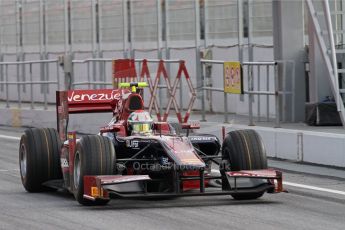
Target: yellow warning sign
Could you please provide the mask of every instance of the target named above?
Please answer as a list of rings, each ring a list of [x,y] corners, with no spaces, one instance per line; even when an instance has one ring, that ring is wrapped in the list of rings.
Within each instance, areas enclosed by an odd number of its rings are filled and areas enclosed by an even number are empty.
[[[243,92],[243,86],[242,75],[241,66],[240,62],[224,62],[224,91],[225,93],[238,94],[242,94]]]

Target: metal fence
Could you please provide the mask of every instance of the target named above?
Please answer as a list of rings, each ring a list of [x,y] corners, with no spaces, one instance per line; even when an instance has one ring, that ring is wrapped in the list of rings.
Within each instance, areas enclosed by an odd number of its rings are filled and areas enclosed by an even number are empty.
[[[89,89],[104,88],[108,86],[112,86],[113,85],[111,77],[111,75],[107,77],[106,70],[105,72],[106,69],[111,70],[112,68],[111,66],[113,59],[95,58],[97,59],[91,58],[87,59],[81,60],[72,60],[72,73],[74,73],[77,65],[81,65],[81,68],[85,68],[86,70],[86,79],[84,79],[80,76],[73,75],[72,79],[71,88],[76,88],[84,86]],[[98,74],[96,73],[97,69],[95,68],[98,63],[99,67],[99,72]],[[98,80],[97,76],[99,76]]]
[[[22,105],[22,102],[29,102],[32,110],[37,102],[43,103],[45,110],[48,106],[49,85],[54,85],[57,90],[66,88],[60,86],[68,80],[65,75],[64,81],[60,76],[62,76],[59,60],[53,59],[51,60],[44,60],[13,62],[0,62],[0,74],[5,77],[0,83],[1,89],[5,91],[6,108],[10,108],[10,85],[17,89],[17,96],[13,101],[17,101],[19,109]],[[283,75],[279,78],[278,71],[278,62],[243,62],[243,78],[244,89],[243,93],[248,96],[247,100],[248,106],[249,125],[254,125],[254,116],[260,121],[265,114],[266,121],[270,121],[270,111],[274,110],[275,127],[280,127],[285,99],[283,98],[287,95],[293,95],[287,89],[285,84],[286,80],[286,72],[285,63],[283,63]],[[103,88],[112,87],[112,74],[106,73],[104,69],[111,69],[111,64],[114,59],[96,59],[90,58],[82,60],[72,60],[72,80],[69,88]],[[229,122],[228,99],[229,95],[224,92],[224,88],[208,87],[204,84],[199,92],[201,102],[202,120],[206,120],[206,111],[208,111],[205,104],[205,96],[206,92],[219,92],[223,93],[224,119],[225,124]],[[18,75],[16,80],[9,80],[8,70],[10,66],[15,66],[18,71]],[[217,60],[209,60],[201,59],[202,65],[211,64],[223,65],[225,61]],[[43,98],[37,99],[34,95],[35,91],[34,86],[36,85],[41,86]],[[136,59],[137,66],[137,81],[140,77],[142,59]],[[101,78],[97,79],[93,68],[97,63],[102,71],[99,75]],[[22,90],[25,86],[29,86],[29,96],[23,100]],[[83,69],[83,77],[74,75],[79,64]],[[53,80],[48,80],[53,70],[57,77]],[[38,67],[37,75],[44,75],[34,77],[34,66]],[[180,91],[179,95],[183,95],[183,88],[180,84],[177,89]],[[202,67],[203,84],[205,82],[205,71]],[[256,95],[256,115],[254,112],[254,98]],[[159,59],[147,60],[154,63],[159,63]],[[270,98],[274,98],[274,104],[271,108]],[[167,60],[167,63],[176,62],[180,62],[177,60]],[[166,85],[159,85],[160,90],[166,88]],[[30,75],[24,77],[20,74]],[[160,108],[162,108],[160,99]],[[295,84],[292,81],[291,85]]]
[[[249,125],[254,126],[254,117],[256,117],[258,121],[262,121],[263,107],[266,108],[265,114],[266,116],[266,121],[270,121],[270,113],[271,107],[270,98],[274,97],[274,105],[272,106],[274,111],[275,127],[280,127],[280,123],[283,118],[282,103],[285,109],[286,95],[293,95],[291,91],[287,90],[286,83],[286,68],[285,70],[286,63],[282,63],[284,71],[282,76],[280,77],[278,73],[278,62],[243,62],[241,64],[243,68],[243,94],[249,96],[247,97],[248,107]],[[202,120],[206,122],[206,111],[208,110],[206,107],[205,98],[206,92],[218,92],[223,93],[224,119],[225,124],[229,122],[228,100],[229,94],[224,92],[224,88],[208,87],[205,85],[206,65],[213,64],[224,66],[225,61],[219,60],[210,60],[202,59],[201,62],[203,65],[202,71],[203,83],[201,95],[202,111]],[[254,98],[256,94],[256,113],[254,116]],[[294,77],[291,77],[291,85],[294,85]],[[263,106],[262,99],[265,99],[265,105]],[[273,81],[273,85],[269,84]],[[265,86],[261,84],[265,82]]]
[[[60,81],[61,83],[60,74],[60,69],[59,64],[57,59],[53,59],[51,60],[36,60],[32,61],[10,62],[0,62],[1,76],[4,76],[4,80],[0,81],[0,85],[4,86],[5,96],[6,107],[9,108],[10,106],[10,101],[16,101],[18,104],[18,108],[22,108],[22,101],[30,103],[30,108],[33,109],[35,108],[35,103],[39,102],[44,104],[44,109],[48,109],[48,103],[49,85],[56,85],[56,90],[60,90]],[[9,67],[14,66],[17,70],[18,75],[16,80],[9,79]],[[51,66],[55,67],[55,72],[56,76],[55,80],[49,80],[49,67],[53,67]],[[35,84],[42,88],[43,99],[39,99],[35,98],[35,93],[37,96],[37,88],[38,87],[34,88]],[[10,92],[15,92],[10,89],[10,85],[17,89],[17,98],[13,100],[10,99]],[[21,74],[27,74],[30,76],[28,78],[26,77],[21,81],[19,72],[21,68]],[[29,86],[29,96],[24,99],[22,94],[27,93],[26,86]],[[41,71],[40,74],[34,74],[35,67]],[[39,80],[36,75],[40,75],[44,76],[43,80]]]

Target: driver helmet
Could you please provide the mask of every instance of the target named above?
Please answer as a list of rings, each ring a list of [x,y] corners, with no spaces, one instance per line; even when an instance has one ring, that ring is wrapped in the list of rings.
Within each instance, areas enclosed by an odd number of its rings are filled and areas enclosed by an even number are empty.
[[[143,110],[138,110],[131,113],[128,118],[128,127],[132,134],[140,134],[147,135],[152,134],[152,130],[153,120],[148,112],[147,112]]]

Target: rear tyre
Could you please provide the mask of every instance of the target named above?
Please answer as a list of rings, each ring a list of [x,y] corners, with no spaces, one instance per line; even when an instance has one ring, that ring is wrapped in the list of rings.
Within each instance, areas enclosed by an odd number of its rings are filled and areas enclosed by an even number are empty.
[[[85,175],[112,175],[114,170],[115,150],[113,144],[109,138],[97,135],[90,135],[88,136],[83,136],[77,144],[74,159],[74,168],[72,176],[72,190],[75,198],[80,204],[85,205],[103,205],[107,204],[110,200],[101,200],[101,199],[93,201],[83,198],[84,192],[84,181],[83,179]]]
[[[19,159],[20,173],[23,186],[29,192],[39,192],[43,191],[47,188],[41,184],[50,180],[61,179],[62,175],[59,156],[61,148],[61,142],[58,133],[55,129],[49,128],[39,129],[35,128],[25,129],[20,141],[19,154]]]
[[[230,169],[230,171],[251,170],[267,169],[267,165],[266,150],[261,138],[258,133],[254,130],[239,130],[235,131],[229,132],[224,140],[222,148],[222,158],[225,163],[225,168]],[[245,200],[256,199],[262,196],[265,192],[255,192],[257,193],[235,194],[231,196],[237,200]]]

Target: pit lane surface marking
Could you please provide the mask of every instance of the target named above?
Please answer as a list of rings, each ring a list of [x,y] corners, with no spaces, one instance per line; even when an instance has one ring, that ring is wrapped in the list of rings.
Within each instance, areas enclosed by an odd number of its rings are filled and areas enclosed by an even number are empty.
[[[0,169],[0,172],[4,172],[15,171],[19,171],[19,169]]]
[[[308,185],[300,184],[289,182],[283,182],[284,186],[285,185],[301,188],[312,190],[323,192],[326,192],[340,195],[344,195],[345,197],[345,192],[343,191],[336,190],[324,188]]]
[[[0,138],[5,139],[16,140],[20,140],[20,137],[10,136],[4,135],[0,135]]]
[[[345,197],[345,191],[336,190],[324,188],[308,185],[295,183],[286,181],[282,183],[288,186],[300,188],[311,190],[313,190],[323,192],[331,193],[340,195],[344,195]],[[11,136],[5,135],[0,135],[0,138],[4,139],[15,140],[20,140],[20,137]],[[0,169],[0,172],[6,172],[11,170],[8,170]]]

